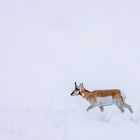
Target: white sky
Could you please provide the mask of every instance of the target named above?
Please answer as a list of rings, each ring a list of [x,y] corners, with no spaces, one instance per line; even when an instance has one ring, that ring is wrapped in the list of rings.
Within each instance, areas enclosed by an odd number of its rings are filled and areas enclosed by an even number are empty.
[[[62,97],[69,95],[73,87],[73,82],[79,82],[83,81],[88,89],[92,90],[100,88],[119,88],[127,92],[128,96],[137,100],[138,92],[140,89],[139,84],[140,78],[139,74],[140,70],[140,38],[140,1],[120,0],[115,1],[107,0],[102,0],[98,1],[94,0],[73,0],[69,1],[63,0],[19,0],[7,0],[3,1],[1,0],[0,3],[0,106],[11,106],[22,107],[26,106],[37,107],[42,107],[52,103],[56,104],[60,102]]]

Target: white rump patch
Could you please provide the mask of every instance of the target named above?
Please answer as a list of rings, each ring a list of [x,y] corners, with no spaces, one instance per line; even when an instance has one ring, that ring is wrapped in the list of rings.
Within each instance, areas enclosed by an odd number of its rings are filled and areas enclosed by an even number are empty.
[[[105,97],[98,97],[96,98],[97,102],[97,106],[103,106],[112,105],[113,103],[113,101],[112,96],[109,96]]]

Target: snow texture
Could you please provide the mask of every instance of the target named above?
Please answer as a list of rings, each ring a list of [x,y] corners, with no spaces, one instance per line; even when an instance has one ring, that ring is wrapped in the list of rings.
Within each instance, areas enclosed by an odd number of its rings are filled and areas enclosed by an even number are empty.
[[[120,0],[115,1],[107,0],[72,0],[68,1],[64,0],[8,0],[2,1],[0,1],[0,140],[84,140],[88,139],[109,140],[139,140],[140,122],[140,49],[140,1]],[[88,112],[85,110],[89,106],[88,102],[80,97],[71,97],[70,94],[74,88],[74,81],[79,83],[83,82],[85,86],[88,90],[105,89],[119,88],[122,92],[126,94],[126,102],[132,106],[134,113],[132,114],[125,108],[125,113],[121,113],[116,106],[111,106],[105,107],[103,114],[98,107]]]

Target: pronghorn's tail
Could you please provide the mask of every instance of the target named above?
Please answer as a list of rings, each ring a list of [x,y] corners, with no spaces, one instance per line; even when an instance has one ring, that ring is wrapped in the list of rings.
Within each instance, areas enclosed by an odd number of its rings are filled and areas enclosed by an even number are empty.
[[[123,92],[121,92],[121,96],[122,96],[124,103],[126,99],[126,94]]]

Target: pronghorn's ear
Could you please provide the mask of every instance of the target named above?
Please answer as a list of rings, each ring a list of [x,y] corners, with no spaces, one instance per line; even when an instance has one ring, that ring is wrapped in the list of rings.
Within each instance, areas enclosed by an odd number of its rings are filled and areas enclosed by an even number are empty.
[[[79,87],[80,89],[84,89],[84,87],[83,83],[80,83]]]
[[[84,88],[84,85],[82,81],[81,85],[82,83],[82,88]]]

